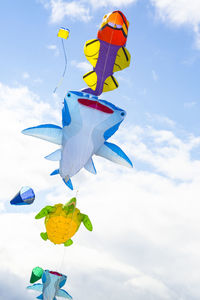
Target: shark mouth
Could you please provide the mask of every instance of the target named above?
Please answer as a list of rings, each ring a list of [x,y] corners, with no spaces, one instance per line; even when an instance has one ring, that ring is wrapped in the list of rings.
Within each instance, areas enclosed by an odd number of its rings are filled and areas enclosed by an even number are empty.
[[[105,113],[112,114],[114,111],[108,107],[102,104],[97,101],[95,101],[87,99],[80,98],[79,100],[78,98],[78,102],[83,105],[97,110],[101,111]]]
[[[50,273],[54,275],[62,277],[62,274],[59,273],[55,271],[51,271],[48,273]]]

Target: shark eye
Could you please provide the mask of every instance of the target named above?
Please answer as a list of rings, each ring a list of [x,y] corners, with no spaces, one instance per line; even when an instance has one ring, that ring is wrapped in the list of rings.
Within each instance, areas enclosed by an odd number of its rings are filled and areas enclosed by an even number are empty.
[[[67,97],[71,97],[71,94],[69,93],[68,92]]]

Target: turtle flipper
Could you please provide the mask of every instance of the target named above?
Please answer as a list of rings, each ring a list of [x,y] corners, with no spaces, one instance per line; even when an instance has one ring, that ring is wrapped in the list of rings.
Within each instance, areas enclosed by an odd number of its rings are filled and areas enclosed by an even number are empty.
[[[35,217],[35,219],[39,219],[45,217],[50,213],[55,211],[56,209],[55,207],[51,206],[47,206],[43,208]]]
[[[91,222],[88,216],[84,214],[81,214],[82,218],[82,221],[84,225],[86,228],[87,229],[90,231],[94,230],[93,229],[92,223]]]
[[[65,245],[66,247],[72,245],[73,243],[74,242],[70,239],[68,240],[64,243],[64,247]]]
[[[48,238],[47,232],[42,232],[40,235],[42,239],[46,241]]]

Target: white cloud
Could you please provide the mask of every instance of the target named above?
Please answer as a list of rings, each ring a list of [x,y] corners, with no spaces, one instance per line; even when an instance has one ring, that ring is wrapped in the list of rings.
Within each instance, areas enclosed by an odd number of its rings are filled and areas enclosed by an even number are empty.
[[[154,123],[159,123],[159,125],[161,124],[166,125],[172,127],[176,126],[175,125],[175,122],[167,117],[162,115],[154,114],[146,113],[146,116],[149,118],[147,119]]]
[[[3,212],[5,209],[4,203],[0,202],[0,212]]]
[[[168,22],[177,26],[183,26],[181,25],[190,26],[193,30],[195,34],[196,46],[196,47],[200,49],[200,32],[199,28],[200,24],[200,13],[199,15],[200,7],[200,1],[198,0],[190,0],[192,1],[184,0],[175,0],[177,1],[171,0],[151,0],[151,4],[155,6],[158,17],[162,19],[164,22]]]
[[[25,213],[26,208],[6,207],[7,211],[0,213],[0,224],[1,230],[0,249],[1,273],[9,272],[18,277],[23,284],[18,287],[24,288],[29,279],[32,268],[38,265],[42,267],[62,272],[68,275],[68,282],[64,288],[77,299],[99,300],[106,295],[108,299],[115,300],[125,299],[156,300],[164,299],[177,300],[199,299],[200,253],[199,236],[200,232],[199,217],[200,204],[199,199],[200,173],[200,160],[192,159],[192,151],[200,145],[200,138],[189,135],[185,139],[178,137],[170,130],[159,130],[149,127],[122,127],[112,140],[125,149],[135,165],[141,162],[150,165],[142,170],[135,167],[131,170],[113,164],[96,156],[94,160],[98,174],[94,176],[83,170],[73,178],[74,186],[79,188],[78,197],[78,206],[82,212],[88,214],[93,223],[94,231],[89,233],[82,225],[73,239],[75,244],[68,248],[45,242],[40,238],[39,233],[45,230],[44,220],[34,220],[35,213],[48,203],[64,203],[77,193],[68,190],[59,178],[52,178],[48,175],[56,165],[42,158],[56,147],[43,141],[24,136],[20,132],[22,128],[43,123],[52,123],[59,124],[60,111],[56,115],[54,106],[42,101],[25,86],[14,88],[0,84],[0,99],[1,103],[0,120],[0,130],[1,142],[0,155],[3,159],[1,163],[1,200],[6,201],[15,194],[22,185],[30,185],[35,189],[36,199],[33,205],[28,207],[30,213]],[[22,213],[12,213],[18,209]],[[22,289],[18,293],[22,295]]]
[[[28,72],[24,72],[22,75],[22,78],[25,79],[29,79],[30,78],[30,74]]]
[[[138,1],[136,0],[91,0],[85,1],[87,0],[72,1],[56,0],[52,0],[48,1],[40,0],[40,1],[46,9],[50,9],[51,11],[50,21],[53,23],[57,23],[62,21],[65,17],[72,19],[81,21],[86,22],[90,21],[92,18],[92,9],[97,9],[101,7],[105,7],[116,8],[127,6],[136,2]]]
[[[86,7],[82,2],[83,1],[66,1],[68,2],[61,0],[50,0],[49,2],[45,2],[45,7],[51,10],[50,22],[55,23],[61,22],[65,17],[71,18],[69,19],[79,20],[84,22],[88,22],[91,18],[89,8]]]
[[[47,49],[48,49],[54,52],[54,55],[57,56],[59,55],[59,51],[57,46],[53,44],[51,45],[47,45]]]
[[[45,116],[53,120],[57,118],[53,108],[47,103],[41,101],[38,96],[33,93],[25,86],[21,86],[13,88],[0,83],[0,99],[1,103],[0,118],[0,134],[1,138],[0,157],[2,158],[1,165],[1,170],[0,181],[5,183],[1,187],[1,192],[0,199],[8,200],[8,198],[16,194],[21,186],[26,185],[34,185],[36,189],[45,189],[48,179],[45,174],[48,169],[48,164],[43,160],[37,164],[34,163],[35,159],[47,154],[56,147],[54,147],[45,143],[39,143],[36,139],[34,145],[30,139],[21,134],[21,132],[24,128],[45,123]]]
[[[129,285],[136,289],[139,289],[143,294],[148,293],[149,297],[150,295],[159,297],[159,299],[164,299],[168,300],[171,299],[175,299],[174,295],[173,295],[172,291],[165,286],[161,281],[151,277],[143,275],[144,276],[137,276],[127,282]]]
[[[94,8],[105,7],[118,7],[116,8],[127,6],[129,5],[137,2],[137,0],[89,0],[89,2]]]
[[[134,156],[138,159],[149,164],[154,167],[157,172],[161,172],[166,176],[168,176],[173,179],[182,180],[192,180],[200,178],[200,160],[192,160],[191,157],[190,152],[194,150],[195,148],[200,146],[200,137],[194,137],[193,135],[189,135],[184,141],[175,136],[173,132],[168,130],[156,130],[150,127],[144,130],[139,136],[136,135],[137,139],[138,140],[134,141],[135,137],[134,130],[135,129],[129,130],[130,135],[130,139],[128,143],[130,151],[133,152],[134,148]],[[143,141],[148,140],[148,143]],[[122,131],[119,133],[122,134]],[[136,145],[133,144],[136,142]]]
[[[184,105],[185,108],[190,108],[194,107],[197,103],[193,101],[189,102],[185,102]]]
[[[71,65],[77,68],[82,71],[87,72],[91,70],[92,68],[91,64],[88,64],[90,63],[83,61],[85,62],[77,62],[76,60],[72,60],[71,63]]]
[[[33,82],[37,84],[40,84],[44,81],[39,77],[33,80]]]
[[[157,81],[158,80],[158,76],[155,70],[152,70],[152,76],[154,81]]]

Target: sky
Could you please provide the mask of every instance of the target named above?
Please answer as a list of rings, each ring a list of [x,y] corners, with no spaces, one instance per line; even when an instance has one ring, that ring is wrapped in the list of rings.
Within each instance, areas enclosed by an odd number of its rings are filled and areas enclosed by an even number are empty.
[[[200,101],[200,29],[199,0],[94,0],[67,1],[61,0],[9,0],[0,2],[0,35],[1,39],[0,56],[0,135],[1,139],[0,156],[1,165],[0,180],[0,224],[1,228],[0,251],[0,298],[8,300],[34,299],[40,294],[26,290],[32,270],[35,266],[58,271],[69,276],[64,287],[76,300],[98,300],[102,299],[119,300],[196,300],[200,298],[199,280],[200,276],[200,224],[199,220],[200,152],[200,121],[199,117]],[[68,90],[79,90],[85,87],[82,75],[93,69],[84,56],[83,47],[87,40],[96,38],[98,28],[104,15],[115,9],[121,10],[130,22],[127,44],[127,48],[131,54],[131,63],[129,68],[115,74],[119,84],[118,89],[100,96],[126,110],[127,115],[119,130],[110,140],[121,147],[133,161],[133,169],[118,166],[99,157],[94,158],[97,175],[92,175],[83,170],[73,178],[74,191],[68,190],[59,177],[49,177],[50,173],[57,168],[57,162],[46,161],[43,157],[56,150],[56,146],[21,134],[21,129],[46,123],[61,125],[61,111],[63,99]],[[34,216],[46,205],[63,204],[76,195],[78,208],[90,217],[94,228],[93,232],[89,232],[82,225],[73,239],[74,244],[68,248],[42,241],[39,233],[45,230],[43,220],[35,220]],[[8,203],[22,186],[31,186],[36,194],[35,203],[27,207],[14,207]],[[70,29],[70,36],[65,43],[68,61],[66,75],[56,94],[52,92],[58,83],[64,67],[64,59],[60,41],[57,37],[57,32],[61,25]]]

